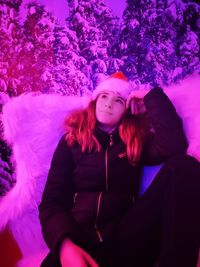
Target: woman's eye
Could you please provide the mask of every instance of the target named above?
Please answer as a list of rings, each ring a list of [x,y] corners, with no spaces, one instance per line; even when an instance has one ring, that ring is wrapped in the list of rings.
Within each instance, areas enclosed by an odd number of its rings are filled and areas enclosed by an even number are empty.
[[[101,97],[102,98],[106,98],[108,96],[106,94],[102,94]]]
[[[117,99],[116,102],[122,104],[124,103],[124,101],[120,99]]]

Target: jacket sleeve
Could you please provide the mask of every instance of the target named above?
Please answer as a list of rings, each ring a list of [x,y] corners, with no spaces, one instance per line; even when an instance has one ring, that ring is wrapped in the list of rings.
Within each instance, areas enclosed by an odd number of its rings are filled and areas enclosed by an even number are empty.
[[[65,237],[69,237],[76,240],[81,237],[79,226],[70,213],[70,208],[73,202],[73,186],[72,175],[74,164],[72,153],[66,142],[64,136],[60,141],[54,153],[52,160],[51,165],[42,198],[42,200],[39,206],[39,216],[42,228],[43,237],[48,246],[52,250],[57,250],[60,244]]]
[[[144,104],[146,108],[147,112],[147,117],[152,127],[152,130],[148,136],[145,143],[142,156],[142,160],[144,164],[148,165],[159,164],[171,157],[177,154],[185,153],[187,149],[188,144],[183,128],[182,121],[176,112],[175,108],[167,96],[160,87],[158,87],[151,90],[144,98]]]

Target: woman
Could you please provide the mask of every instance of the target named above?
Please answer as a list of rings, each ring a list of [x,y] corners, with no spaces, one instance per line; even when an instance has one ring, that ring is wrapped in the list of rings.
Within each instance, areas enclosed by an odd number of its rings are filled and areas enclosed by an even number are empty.
[[[60,141],[54,154],[39,210],[43,234],[45,240],[51,251],[41,266],[84,267],[109,266],[153,266],[158,259],[160,267],[195,267],[197,260],[199,241],[199,217],[198,213],[200,164],[194,159],[184,155],[187,148],[187,143],[183,130],[181,121],[169,99],[160,88],[155,88],[148,92],[141,90],[131,92],[130,85],[122,73],[116,73],[100,84],[93,93],[93,99],[86,110],[78,111],[66,119],[67,134]],[[142,197],[138,197],[141,168],[144,164],[158,164],[167,161]],[[143,102],[146,110],[144,114],[139,113]]]

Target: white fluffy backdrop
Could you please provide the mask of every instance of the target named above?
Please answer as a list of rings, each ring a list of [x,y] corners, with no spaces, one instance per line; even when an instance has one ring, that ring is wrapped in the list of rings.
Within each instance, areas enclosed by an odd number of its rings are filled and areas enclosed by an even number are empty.
[[[53,153],[60,138],[64,132],[63,123],[65,116],[74,110],[86,106],[88,102],[88,97],[75,97],[54,95],[34,94],[25,94],[18,97],[14,98],[7,102],[3,109],[3,121],[5,132],[5,137],[12,146],[13,150],[13,157],[16,161],[16,178],[17,182],[14,188],[4,197],[0,201],[0,229],[2,229],[8,224],[20,248],[23,255],[23,259],[17,266],[24,267],[35,267],[40,266],[41,259],[46,255],[48,251],[41,234],[41,230],[38,217],[38,207],[44,187],[48,171]]]
[[[13,148],[13,155],[16,162],[16,176],[17,182],[14,188],[4,197],[0,198],[0,232],[8,224],[23,254],[23,259],[19,262],[18,266],[23,267],[39,267],[42,260],[48,251],[47,247],[43,240],[38,217],[38,208],[53,153],[60,138],[64,132],[63,123],[65,116],[75,109],[86,107],[89,98],[85,97],[33,94],[25,94],[10,100],[4,105],[3,112],[3,121],[5,129],[5,137]],[[188,153],[200,160],[200,75],[195,74],[177,84],[164,89],[167,94],[175,106],[178,113],[183,119],[184,130],[189,141]],[[142,183],[142,191],[144,191],[151,181],[158,170],[159,166],[145,168]]]

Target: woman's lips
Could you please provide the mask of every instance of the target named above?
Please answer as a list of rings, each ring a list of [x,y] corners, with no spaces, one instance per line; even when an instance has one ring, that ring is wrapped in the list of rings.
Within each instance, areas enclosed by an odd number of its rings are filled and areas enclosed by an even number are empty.
[[[108,111],[101,111],[101,113],[108,114],[108,115],[112,115],[112,113]]]

